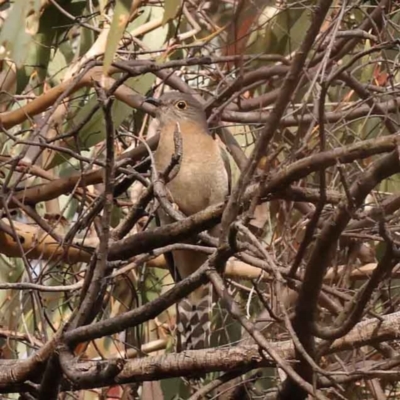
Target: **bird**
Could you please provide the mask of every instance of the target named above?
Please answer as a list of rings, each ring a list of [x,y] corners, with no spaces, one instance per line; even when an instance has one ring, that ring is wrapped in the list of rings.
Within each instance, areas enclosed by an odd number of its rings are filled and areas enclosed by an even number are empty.
[[[182,156],[178,173],[166,185],[168,193],[173,203],[177,205],[180,211],[188,216],[196,213],[214,204],[224,202],[229,194],[231,177],[228,157],[225,151],[211,133],[208,127],[206,116],[201,104],[190,94],[173,91],[163,94],[159,99],[149,98],[149,102],[157,106],[156,117],[159,123],[158,130],[160,137],[157,149],[154,154],[154,163],[158,172],[164,171],[168,166],[175,151],[174,133],[178,126],[182,142]],[[210,315],[212,306],[212,285],[208,283],[193,291],[188,297],[181,300],[177,305],[177,311],[178,351],[200,349],[208,347],[211,333]],[[188,250],[175,250],[169,260],[169,267],[175,281],[185,278],[198,269],[207,259],[206,254]],[[158,217],[162,225],[173,222],[171,218],[159,208]],[[209,231],[210,235],[217,237],[219,233],[219,225]]]

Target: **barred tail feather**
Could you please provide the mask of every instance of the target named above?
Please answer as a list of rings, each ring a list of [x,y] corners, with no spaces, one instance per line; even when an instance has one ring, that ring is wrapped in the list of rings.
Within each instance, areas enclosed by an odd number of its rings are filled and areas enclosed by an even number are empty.
[[[202,349],[209,347],[211,332],[211,320],[212,294],[211,285],[207,284],[197,289],[186,298],[181,300],[177,305],[177,311],[178,351]]]

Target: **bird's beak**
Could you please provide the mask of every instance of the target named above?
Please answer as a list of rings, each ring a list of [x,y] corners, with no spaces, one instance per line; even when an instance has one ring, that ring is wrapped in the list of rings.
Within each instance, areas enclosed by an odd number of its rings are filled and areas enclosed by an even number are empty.
[[[160,100],[153,97],[147,97],[145,100],[145,102],[147,102],[157,107],[161,106],[161,104],[162,104]]]

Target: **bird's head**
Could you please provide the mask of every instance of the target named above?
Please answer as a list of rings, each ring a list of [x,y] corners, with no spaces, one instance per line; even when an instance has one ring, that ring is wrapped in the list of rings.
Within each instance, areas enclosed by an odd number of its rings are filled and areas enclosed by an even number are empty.
[[[201,104],[191,95],[174,91],[163,94],[159,99],[147,98],[146,101],[156,106],[157,105],[156,116],[161,125],[172,123],[181,123],[188,121],[200,124],[205,127],[207,127],[206,115]]]

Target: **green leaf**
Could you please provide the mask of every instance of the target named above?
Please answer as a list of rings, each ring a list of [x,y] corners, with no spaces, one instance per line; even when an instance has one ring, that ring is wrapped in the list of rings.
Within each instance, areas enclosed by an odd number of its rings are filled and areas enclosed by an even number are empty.
[[[80,130],[79,137],[80,149],[88,149],[105,139],[105,130],[104,117],[102,111],[98,110],[92,117],[88,123]],[[125,84],[136,92],[144,94],[151,88],[155,80],[155,76],[151,74],[147,74],[141,76],[135,77],[128,80]],[[129,114],[134,111],[130,106],[120,101],[116,100],[113,104],[112,113],[114,125],[117,129]],[[72,122],[68,123],[66,129],[67,131],[77,125],[86,118],[98,101],[97,96],[93,94],[89,101],[82,107],[74,118]],[[61,164],[68,160],[70,157],[65,154],[57,153],[46,168],[49,169]],[[74,148],[74,146],[70,144],[69,148]]]
[[[175,17],[180,7],[180,0],[165,0],[164,11],[164,13],[162,21],[162,26],[164,26],[167,22]]]
[[[162,388],[165,400],[171,400],[189,398],[190,396],[190,392],[187,387],[184,383],[181,378],[171,378],[169,379],[165,379],[161,380],[161,388]]]
[[[145,7],[141,8],[141,14],[136,17],[132,22],[130,22],[126,29],[128,33],[131,33],[139,27],[141,26],[150,20],[151,15],[152,7]]]
[[[71,20],[64,15],[54,6],[49,6],[44,11],[40,19],[40,23],[39,28],[30,45],[26,52],[27,55],[24,67],[18,70],[17,87],[17,93],[21,94],[30,80],[33,87],[38,86],[38,89],[35,90],[36,94],[41,94],[43,89],[42,84],[49,72],[49,64],[52,53],[52,47],[63,52],[64,57],[69,46],[69,60],[66,60],[68,64],[73,56],[71,42],[66,42],[59,44],[64,38],[65,32],[71,27]],[[69,13],[75,16],[81,15],[85,6],[85,1],[80,1],[70,4],[65,0],[59,4]],[[57,79],[61,79],[63,71],[61,73]],[[62,62],[60,58],[56,62]]]
[[[33,36],[37,33],[39,27],[39,23],[41,0],[33,0],[29,1],[23,0],[16,0],[13,7],[5,21],[0,33],[0,59],[9,58],[15,62],[18,68],[22,67],[26,59]]]
[[[84,56],[90,49],[95,41],[95,34],[92,30],[88,29],[85,27],[81,27],[81,35],[79,44],[79,48],[78,52],[80,57]]]
[[[117,49],[119,42],[122,37],[127,24],[129,19],[130,12],[131,0],[117,0],[111,25],[108,33],[106,49],[104,57],[103,72],[106,75],[111,64],[115,53]]]
[[[71,61],[67,61],[68,53],[71,49],[68,43],[63,43],[60,47],[56,49],[54,54],[48,66],[48,73],[51,77],[52,84],[57,85],[61,83],[63,79],[66,69],[70,62]]]
[[[166,26],[161,26],[149,32],[143,36],[143,41],[149,49],[154,50],[158,50],[164,45],[169,29],[168,25],[164,25]],[[162,17],[163,10],[161,8],[153,7],[151,9],[151,15],[150,19],[154,20]]]

